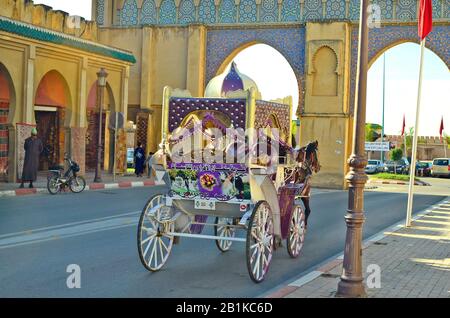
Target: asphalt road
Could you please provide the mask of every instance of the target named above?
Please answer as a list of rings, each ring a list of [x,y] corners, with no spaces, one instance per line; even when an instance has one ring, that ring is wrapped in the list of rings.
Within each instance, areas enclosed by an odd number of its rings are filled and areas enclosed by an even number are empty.
[[[235,242],[229,252],[223,254],[219,252],[213,241],[182,238],[179,245],[175,245],[168,261],[160,272],[150,273],[141,265],[137,252],[136,233],[139,214],[147,199],[154,193],[165,191],[162,187],[121,190],[89,191],[77,195],[69,193],[55,196],[41,195],[0,199],[0,297],[230,297],[256,297],[343,250],[345,235],[344,215],[347,208],[348,193],[344,191],[316,192],[312,198],[312,211],[305,246],[299,259],[290,259],[285,248],[276,251],[266,280],[260,284],[253,283],[247,275],[245,255],[245,244]],[[406,194],[373,192],[367,192],[365,198],[366,222],[364,226],[364,237],[366,238],[403,219],[406,208]],[[69,274],[66,270],[69,264],[78,264],[81,269],[81,289],[67,289],[66,281]],[[444,196],[416,195],[414,210],[419,211],[443,199]]]

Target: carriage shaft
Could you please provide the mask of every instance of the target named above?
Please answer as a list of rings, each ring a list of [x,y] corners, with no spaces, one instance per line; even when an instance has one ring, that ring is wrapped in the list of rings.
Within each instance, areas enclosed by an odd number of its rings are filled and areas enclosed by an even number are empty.
[[[208,235],[194,234],[182,233],[178,233],[170,232],[166,234],[169,236],[175,236],[193,238],[203,239],[216,240],[231,241],[242,242],[246,242],[246,238],[227,237]]]

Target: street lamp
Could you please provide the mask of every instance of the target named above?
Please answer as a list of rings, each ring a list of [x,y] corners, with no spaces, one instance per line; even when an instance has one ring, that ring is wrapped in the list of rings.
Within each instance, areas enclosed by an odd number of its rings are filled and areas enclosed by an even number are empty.
[[[360,10],[358,59],[355,108],[355,117],[353,133],[353,150],[348,162],[350,167],[350,171],[346,177],[349,184],[349,200],[347,213],[345,216],[345,220],[347,228],[344,255],[342,274],[338,285],[337,294],[338,297],[363,297],[366,295],[363,281],[362,270],[362,227],[365,220],[363,208],[364,204],[364,188],[367,178],[364,169],[367,163],[367,159],[365,155],[365,130],[366,108],[367,84],[368,58],[368,8],[369,0],[362,0]]]
[[[101,68],[97,75],[98,79],[97,84],[97,91],[99,95],[98,102],[99,100],[99,134],[98,138],[97,157],[97,164],[96,166],[94,182],[102,182],[101,175],[101,162],[102,140],[102,124],[104,96],[104,90],[106,86],[106,79],[108,74],[104,68]]]

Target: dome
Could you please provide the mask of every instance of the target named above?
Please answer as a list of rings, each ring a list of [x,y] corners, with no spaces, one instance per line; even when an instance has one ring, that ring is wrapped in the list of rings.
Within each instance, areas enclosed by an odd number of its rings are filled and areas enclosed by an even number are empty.
[[[254,80],[239,71],[235,62],[233,61],[229,67],[225,71],[225,72],[213,78],[208,84],[205,91],[205,97],[226,97],[228,93],[241,90],[247,90],[253,87],[257,90],[257,95],[259,95],[259,90]]]

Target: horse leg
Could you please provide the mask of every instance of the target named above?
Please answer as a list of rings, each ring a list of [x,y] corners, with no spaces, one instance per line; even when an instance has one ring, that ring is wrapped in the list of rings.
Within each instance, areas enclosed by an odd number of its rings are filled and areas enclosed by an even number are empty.
[[[301,199],[304,205],[305,209],[305,228],[307,228],[307,224],[309,215],[310,215],[311,211],[309,203],[309,197],[302,197]]]

